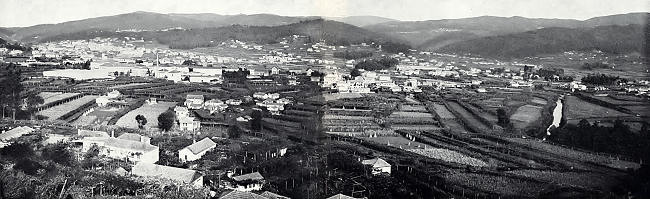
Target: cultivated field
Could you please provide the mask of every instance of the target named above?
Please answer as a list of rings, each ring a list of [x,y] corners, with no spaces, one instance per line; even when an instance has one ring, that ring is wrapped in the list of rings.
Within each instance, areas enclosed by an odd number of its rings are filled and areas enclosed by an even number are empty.
[[[146,117],[147,123],[145,126],[150,128],[158,126],[157,117],[162,113],[166,111],[171,107],[173,107],[177,104],[174,102],[158,102],[158,104],[151,105],[147,104],[142,105],[141,107],[129,112],[123,116],[117,121],[116,125],[118,126],[130,128],[138,128],[137,121],[136,123],[135,117],[138,115],[142,115]]]
[[[542,107],[538,106],[530,105],[525,105],[518,108],[515,113],[511,115],[510,119],[513,123],[514,126],[518,129],[522,129],[526,127],[531,123],[537,120],[541,115]]]
[[[55,120],[69,112],[70,112],[89,102],[94,100],[100,96],[90,95],[88,95],[72,101],[46,109],[37,113],[37,115],[42,115],[48,117],[48,120]]]
[[[439,159],[448,162],[456,163],[473,166],[480,167],[484,167],[489,165],[478,159],[473,158],[462,154],[458,152],[446,149],[432,148],[426,149],[413,149],[407,150],[430,158]]]
[[[440,104],[434,104],[433,107],[435,111],[439,116],[442,119],[454,119],[456,118],[444,105]]]
[[[621,117],[630,116],[629,114],[623,113],[618,111],[585,101],[577,97],[573,96],[566,96],[565,101],[565,109],[564,113],[567,120],[574,120],[594,118],[609,117]]]
[[[74,124],[83,125],[91,125],[95,124],[102,125],[107,125],[110,118],[114,115],[120,110],[119,108],[111,107],[95,107],[94,110],[86,114],[81,116],[76,120],[72,123]]]

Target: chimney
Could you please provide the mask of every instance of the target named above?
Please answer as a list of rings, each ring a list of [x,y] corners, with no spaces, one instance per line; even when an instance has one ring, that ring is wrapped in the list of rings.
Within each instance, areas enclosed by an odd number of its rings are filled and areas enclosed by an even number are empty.
[[[196,143],[196,139],[193,138],[193,143]]]
[[[112,130],[111,133],[111,137],[115,137],[114,132],[114,130]]]
[[[140,138],[140,142],[144,143],[145,141],[145,140],[144,136],[140,135],[139,138]]]

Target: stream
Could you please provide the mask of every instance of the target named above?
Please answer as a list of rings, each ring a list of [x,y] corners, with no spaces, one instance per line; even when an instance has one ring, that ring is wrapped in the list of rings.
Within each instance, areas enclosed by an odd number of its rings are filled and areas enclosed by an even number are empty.
[[[560,122],[562,118],[562,110],[563,104],[562,102],[563,96],[559,96],[561,97],[556,101],[556,106],[553,111],[553,120],[551,124],[547,129],[547,137],[551,135],[550,128],[551,130],[551,127],[555,126],[556,128],[559,127]],[[545,141],[545,138],[544,139]]]

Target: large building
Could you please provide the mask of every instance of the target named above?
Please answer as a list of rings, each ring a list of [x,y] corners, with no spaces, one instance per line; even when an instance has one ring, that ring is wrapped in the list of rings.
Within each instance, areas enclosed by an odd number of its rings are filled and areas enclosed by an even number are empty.
[[[126,134],[117,138],[111,137],[85,137],[82,139],[74,142],[82,143],[81,151],[86,152],[94,146],[99,147],[101,154],[111,158],[125,160],[133,162],[141,162],[154,163],[159,160],[159,148],[150,144],[149,142],[150,138],[134,134]]]

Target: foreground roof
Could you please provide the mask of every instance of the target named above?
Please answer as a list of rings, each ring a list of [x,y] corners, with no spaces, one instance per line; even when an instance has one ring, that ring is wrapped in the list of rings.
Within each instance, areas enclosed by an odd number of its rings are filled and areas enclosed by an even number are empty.
[[[186,183],[191,183],[193,182],[202,176],[200,173],[194,170],[172,167],[154,164],[150,163],[141,162],[133,166],[132,170],[132,174],[139,176],[147,177],[151,177],[162,178],[176,181]]]
[[[223,195],[224,196],[219,197],[219,199],[267,199],[269,198],[250,192],[245,192],[234,190],[230,192]]]
[[[333,196],[326,198],[329,199],[358,199],[356,198],[342,194],[338,193],[340,194],[337,194]]]

